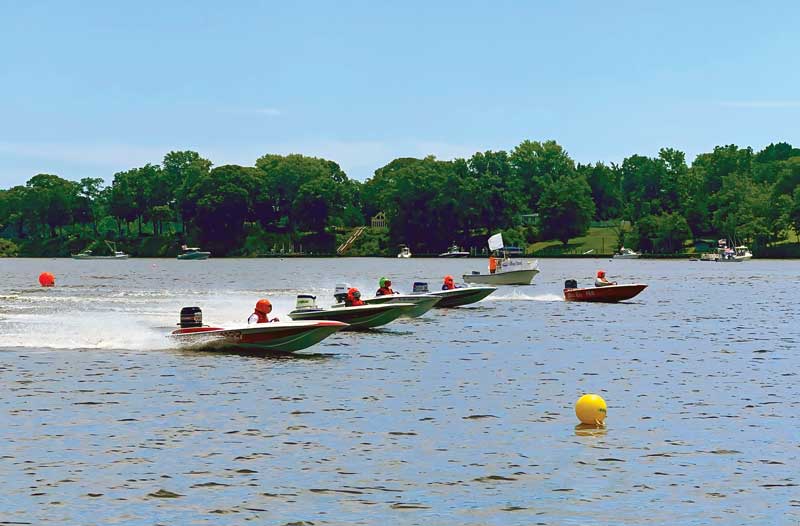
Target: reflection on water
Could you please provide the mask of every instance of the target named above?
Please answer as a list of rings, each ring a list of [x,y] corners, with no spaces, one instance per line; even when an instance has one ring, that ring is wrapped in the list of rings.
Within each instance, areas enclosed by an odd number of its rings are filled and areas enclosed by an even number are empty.
[[[223,324],[244,321],[258,297],[269,296],[279,317],[290,311],[297,292],[312,291],[323,305],[338,281],[347,281],[371,293],[379,276],[389,275],[400,290],[421,279],[437,284],[445,274],[459,275],[478,264],[469,260],[212,260],[200,262],[131,260],[124,262],[53,260],[1,260],[0,307],[0,463],[4,484],[0,522],[40,524],[492,524],[792,524],[800,519],[799,441],[791,418],[798,413],[798,268],[795,262],[754,261],[735,266],[696,262],[602,261],[611,279],[651,284],[635,302],[619,305],[565,303],[559,292],[565,278],[589,284],[599,262],[588,260],[544,260],[532,287],[502,288],[497,295],[469,308],[436,310],[417,320],[404,320],[375,331],[336,334],[302,357],[260,357],[174,350],[164,335],[175,326],[181,305],[200,305],[208,322]],[[578,428],[572,405],[584,392],[597,392],[609,403],[607,428]],[[50,291],[32,286],[43,269],[56,273],[58,286]]]

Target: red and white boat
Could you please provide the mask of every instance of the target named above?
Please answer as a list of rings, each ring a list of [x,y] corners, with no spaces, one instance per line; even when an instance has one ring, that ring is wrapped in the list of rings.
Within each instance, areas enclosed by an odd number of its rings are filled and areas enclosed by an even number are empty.
[[[276,322],[237,326],[227,328],[202,325],[202,313],[198,307],[189,307],[181,310],[181,327],[169,335],[183,347],[201,350],[260,352],[293,352],[305,349],[323,340],[332,334],[346,328],[348,324],[336,321],[319,320]]]
[[[566,301],[601,302],[611,303],[618,302],[630,299],[636,296],[644,290],[647,286],[646,284],[633,284],[611,285],[600,287],[577,288],[577,283],[573,280],[567,280],[563,293]]]

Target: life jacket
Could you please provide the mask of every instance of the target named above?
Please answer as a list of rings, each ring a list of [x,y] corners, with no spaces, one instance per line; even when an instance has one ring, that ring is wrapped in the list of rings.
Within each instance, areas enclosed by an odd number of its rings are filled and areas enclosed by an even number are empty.
[[[357,289],[352,288],[348,290],[347,296],[345,300],[345,306],[360,306],[365,305],[365,302],[359,298],[354,297],[355,292],[358,292]]]
[[[257,319],[256,323],[266,323],[269,321],[267,315],[259,311],[254,311],[253,315],[252,316],[251,314],[251,318],[256,315]]]
[[[497,268],[497,261],[494,257],[490,257],[489,260],[488,267],[489,265],[489,270],[490,272],[494,272]]]
[[[392,295],[395,293],[394,292],[391,288],[387,287],[380,287],[376,292],[376,296],[388,295]]]

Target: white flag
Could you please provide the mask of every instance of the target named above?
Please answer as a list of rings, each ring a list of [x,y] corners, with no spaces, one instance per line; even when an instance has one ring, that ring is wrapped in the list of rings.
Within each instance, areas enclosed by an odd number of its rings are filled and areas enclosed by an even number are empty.
[[[488,239],[488,243],[489,249],[493,251],[502,249],[504,246],[501,232],[492,236]]]

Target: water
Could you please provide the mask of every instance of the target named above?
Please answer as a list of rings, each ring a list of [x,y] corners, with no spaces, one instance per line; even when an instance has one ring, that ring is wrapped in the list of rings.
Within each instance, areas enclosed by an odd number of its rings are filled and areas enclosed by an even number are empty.
[[[478,305],[432,313],[367,333],[340,333],[298,358],[266,358],[200,353],[172,348],[163,335],[175,326],[181,305],[200,305],[208,323],[244,322],[259,296],[270,297],[280,318],[291,309],[296,292],[313,291],[325,303],[336,281],[347,280],[371,294],[382,274],[393,278],[395,289],[407,290],[420,277],[437,287],[443,274],[459,275],[485,264],[476,260],[314,259],[211,260],[203,262],[134,259],[126,261],[0,260],[0,472],[3,482],[0,523],[61,524],[459,524],[797,524],[800,519],[800,463],[798,330],[800,266],[793,261],[754,261],[738,264],[642,261],[544,260],[532,287],[505,287]],[[564,278],[588,284],[599,266],[615,280],[650,283],[650,287],[631,303],[615,305],[564,303],[560,294]],[[573,403],[586,391],[601,394],[609,404],[608,428],[596,431],[576,430]],[[57,288],[39,289],[35,279],[44,269],[57,275]]]

